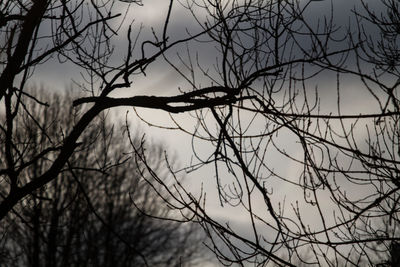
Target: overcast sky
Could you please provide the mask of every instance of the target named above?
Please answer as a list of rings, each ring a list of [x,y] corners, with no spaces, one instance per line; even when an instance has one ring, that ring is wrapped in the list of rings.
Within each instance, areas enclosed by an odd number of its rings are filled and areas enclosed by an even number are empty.
[[[133,27],[133,33],[137,32],[140,26],[144,26],[141,35],[143,41],[150,36],[152,26],[156,33],[161,33],[163,24],[165,20],[168,1],[158,0],[145,0],[143,6],[140,6],[117,1],[117,9],[123,14],[128,8],[130,11],[125,21],[134,20]],[[37,77],[35,81],[53,87],[62,87],[69,86],[72,79],[79,81],[80,77],[78,69],[71,64],[59,64],[56,59],[51,62],[48,62],[41,67],[37,68],[36,73]],[[193,18],[189,11],[176,2],[172,13],[168,30],[168,35],[171,41],[188,36],[187,32],[193,33],[199,30],[198,24]],[[176,80],[170,72],[171,70],[165,71],[165,65],[160,63],[151,65],[150,69],[155,71],[156,74],[149,76],[144,83],[135,86],[140,92],[157,91],[160,83],[169,88],[176,88]],[[336,26],[342,26],[344,31],[348,25],[354,25],[354,17],[352,14],[352,9],[362,10],[358,0],[335,0],[332,5],[333,9],[333,16]],[[317,22],[331,16],[331,1],[327,0],[321,1],[313,1],[307,9],[306,15],[310,22]],[[190,52],[198,51],[201,56],[201,61],[205,64],[213,65],[215,62],[216,51],[210,50],[210,45],[191,42]],[[119,58],[126,56],[126,38],[127,24],[124,24],[118,38],[113,41],[115,45],[115,54],[114,58],[117,62]],[[186,53],[186,47],[180,45],[169,57],[173,59],[176,52],[182,53],[183,57]],[[377,1],[365,1],[372,5],[377,5]],[[44,32],[49,28],[43,28]],[[116,20],[115,25],[120,21]]]
[[[165,62],[161,60],[148,68],[146,77],[142,76],[137,79],[130,90],[119,92],[119,96],[130,96],[143,94],[152,95],[170,95],[176,93],[179,87],[189,90],[188,86],[173,69],[169,68]],[[118,108],[114,113],[125,115],[128,109],[134,128],[138,125],[147,132],[148,138],[165,142],[171,153],[176,153],[182,165],[188,165],[193,160],[191,136],[178,131],[168,131],[146,126],[140,123],[131,109]],[[213,166],[201,168],[198,172],[187,174],[187,182],[195,190],[204,182],[210,213],[223,218],[232,218],[233,214],[238,228],[246,233],[248,224],[248,219],[245,214],[232,213],[232,209],[226,207],[222,210],[219,205],[213,172]],[[347,26],[355,27],[355,22],[352,13],[353,9],[363,10],[359,4],[359,0],[312,1],[306,14],[315,25],[319,19],[331,16],[331,4],[333,8],[332,12],[336,26],[342,26],[345,31]],[[148,37],[152,26],[158,34],[161,30],[161,26],[165,19],[165,15],[168,5],[168,1],[162,0],[143,0],[144,6],[129,5],[121,2],[118,5],[122,12],[128,7],[133,8],[127,18],[134,18],[134,31],[141,23],[144,27],[143,38]],[[59,90],[69,87],[72,79],[79,83],[80,79],[79,69],[69,63],[59,64],[55,59],[36,69],[36,83]],[[359,80],[344,76],[341,82],[342,94],[342,107],[344,111],[353,112],[367,112],[374,108],[372,98],[368,97],[361,88]],[[187,35],[187,31],[194,32],[200,29],[188,11],[176,3],[172,15],[168,30],[168,34],[172,41]],[[336,77],[332,72],[318,76],[310,87],[317,88],[322,100],[322,106],[325,112],[336,111]],[[189,47],[191,53],[198,52],[203,65],[212,66],[216,61],[216,50],[208,44],[191,43]],[[292,163],[288,164],[277,154],[269,157],[269,162],[275,169],[289,177],[297,177],[301,166]],[[172,122],[165,112],[150,110],[139,109],[139,114],[153,123],[165,126],[173,126]],[[282,201],[286,199],[293,201],[298,197],[288,185],[277,184],[271,185],[275,191],[275,201]],[[288,140],[288,142],[282,142],[282,146],[291,151],[293,155],[302,156],[298,145],[289,133],[286,138],[283,133],[282,140]],[[192,131],[196,125],[196,121],[186,114],[174,116],[183,126]],[[212,147],[201,141],[195,141],[194,144],[198,152],[204,157],[213,153]],[[122,33],[116,43],[116,58],[125,56],[126,40]],[[175,53],[187,54],[185,46],[180,46],[168,54],[169,58],[174,58]],[[377,1],[366,1],[371,5],[376,5]],[[204,81],[203,87],[210,85],[210,81]],[[356,28],[350,28],[354,33]]]

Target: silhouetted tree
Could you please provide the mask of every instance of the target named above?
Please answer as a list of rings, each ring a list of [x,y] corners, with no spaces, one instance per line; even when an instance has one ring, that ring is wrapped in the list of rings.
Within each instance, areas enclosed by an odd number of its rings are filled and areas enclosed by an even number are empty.
[[[144,166],[139,173],[166,205],[179,213],[184,221],[192,220],[200,223],[211,239],[210,247],[222,263],[292,266],[299,262],[310,265],[372,265],[381,263],[379,252],[386,261],[390,256],[390,248],[397,240],[399,151],[398,64],[398,3],[393,0],[374,1],[373,5],[364,1],[348,15],[350,28],[336,20],[335,6],[332,0],[332,12],[322,13],[328,1],[266,0],[191,0],[181,3],[170,0],[165,8],[165,22],[140,36],[131,33],[145,31],[127,21],[131,5],[117,1],[54,1],[37,0],[33,1],[2,1],[1,6],[1,55],[0,98],[3,109],[0,138],[3,154],[0,171],[4,191],[0,205],[0,219],[4,218],[15,208],[38,190],[46,191],[45,186],[65,171],[79,145],[81,135],[102,111],[119,106],[131,106],[142,116],[140,107],[168,112],[174,127],[164,126],[160,128],[178,130],[192,137],[193,158],[186,168],[180,169],[170,165],[167,156],[165,163],[173,179],[168,179],[153,166],[144,146],[134,141],[127,126],[127,136],[137,165]],[[75,99],[74,105],[80,112],[72,126],[62,132],[62,142],[39,148],[35,154],[27,154],[24,143],[19,142],[16,127],[17,112],[33,113],[25,101],[31,97],[26,89],[28,81],[35,78],[35,68],[53,58],[76,65],[83,77],[78,83],[87,95]],[[184,83],[168,96],[166,90],[157,90],[140,95],[130,88],[156,64],[163,64],[180,75]],[[192,173],[199,169],[211,167],[210,176],[216,183],[219,205],[235,214],[228,218],[221,218],[218,211],[209,212],[210,192],[194,191],[178,178],[182,170]],[[175,33],[171,29],[171,20],[184,18],[175,7],[180,3],[197,23]],[[23,173],[50,158],[52,163],[29,179]],[[116,11],[123,3],[127,16],[117,16]],[[124,48],[114,49],[125,34]],[[182,117],[191,119],[193,128],[182,122]],[[158,126],[149,118],[141,118],[151,126]],[[382,228],[382,219],[389,224],[388,229]],[[349,85],[349,78],[362,82]],[[129,97],[118,97],[121,92]],[[46,138],[46,129],[40,134]],[[147,5],[138,0],[133,3]]]

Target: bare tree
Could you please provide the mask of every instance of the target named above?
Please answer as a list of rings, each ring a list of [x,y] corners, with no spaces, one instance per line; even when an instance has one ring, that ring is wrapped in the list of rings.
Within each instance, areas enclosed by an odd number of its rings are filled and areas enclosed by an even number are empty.
[[[45,188],[41,188],[32,192],[30,196],[14,207],[13,212],[6,217],[4,226],[6,230],[1,241],[4,245],[1,262],[9,266],[142,266],[146,264],[153,266],[185,266],[192,265],[201,258],[205,260],[203,241],[200,228],[172,221],[176,216],[156,196],[147,183],[140,179],[139,172],[144,166],[137,166],[130,155],[128,142],[121,141],[121,132],[115,129],[119,126],[110,124],[110,119],[103,114],[92,123],[81,138],[81,144],[71,157],[57,179],[47,184]],[[38,149],[62,141],[62,132],[72,126],[78,112],[72,108],[73,93],[65,97],[43,90],[33,94],[43,101],[54,103],[51,108],[46,108],[32,100],[25,103],[31,107],[32,114],[39,121],[34,121],[26,114],[18,116],[16,134],[26,146],[25,153],[35,155]],[[168,171],[164,170],[164,150],[161,145],[146,145],[148,156],[152,158],[151,165],[154,170],[165,173],[168,177]],[[25,174],[26,178],[34,177],[48,167],[51,162],[51,153],[46,160],[27,168]],[[160,221],[151,217],[171,217],[169,221]],[[140,134],[132,140],[137,144],[141,143]],[[41,134],[42,129],[46,129],[46,137]],[[133,205],[133,201],[137,204],[140,210]]]
[[[298,263],[333,266],[342,265],[379,264],[377,253],[389,254],[391,244],[399,239],[396,230],[382,228],[382,218],[396,229],[399,158],[397,43],[398,25],[398,4],[393,0],[379,1],[388,12],[379,13],[365,3],[351,14],[351,25],[358,25],[357,29],[338,26],[335,16],[333,0],[331,12],[319,17],[316,12],[318,1],[279,0],[273,1],[233,0],[229,1],[191,0],[180,3],[171,0],[165,12],[165,24],[152,30],[152,37],[141,39],[132,33],[135,28],[114,13],[115,1],[37,1],[6,1],[1,5],[2,15],[2,73],[0,77],[0,95],[5,115],[1,123],[1,141],[4,154],[0,171],[5,188],[0,205],[0,218],[4,218],[19,202],[56,178],[63,170],[79,145],[80,136],[103,110],[119,106],[132,106],[141,117],[140,108],[149,108],[169,112],[174,129],[187,133],[193,138],[194,159],[184,170],[193,174],[200,168],[212,167],[221,207],[232,209],[244,219],[244,230],[235,225],[234,217],[227,221],[210,214],[205,191],[193,192],[178,177],[180,171],[166,163],[174,181],[165,181],[152,165],[144,147],[128,135],[137,163],[146,167],[140,173],[167,205],[181,213],[184,219],[198,221],[211,238],[210,247],[222,263],[294,265]],[[34,67],[57,55],[60,60],[75,64],[84,76],[81,86],[88,95],[75,100],[74,105],[81,108],[78,119],[62,136],[62,140],[57,144],[41,148],[33,155],[27,155],[24,143],[18,142],[15,120],[19,111],[32,113],[25,103],[30,94],[25,89],[27,81],[35,76]],[[161,62],[166,63],[184,79],[186,88],[178,88],[176,95],[168,96],[137,95],[128,88],[153,65]],[[170,24],[177,4],[182,4],[198,24],[179,38],[171,33]],[[47,169],[26,180],[22,173],[45,159],[54,154]],[[113,57],[117,33],[126,35],[126,50],[124,59]],[[174,113],[187,113],[187,118],[196,119],[189,129]],[[350,76],[359,80],[356,92],[345,82]],[[348,102],[349,98],[363,100],[365,108]],[[212,147],[213,152],[206,155],[196,147]],[[118,89],[131,96],[125,98],[115,97]],[[374,26],[381,39],[371,38]],[[211,64],[202,55],[215,55]],[[200,44],[207,47],[205,54],[198,48]],[[150,119],[144,119],[152,126],[157,126]],[[40,30],[47,25],[51,33]]]
[[[214,145],[213,153],[202,157],[186,170],[192,172],[201,166],[214,165],[216,179],[221,207],[231,206],[236,214],[247,216],[245,226],[237,227],[233,218],[229,220],[209,216],[208,206],[201,201],[206,195],[200,195],[200,201],[183,186],[176,190],[174,203],[179,203],[197,215],[205,230],[214,242],[211,248],[223,264],[237,263],[241,265],[248,263],[262,266],[271,263],[281,266],[358,266],[384,264],[393,266],[398,259],[394,257],[399,237],[398,211],[399,135],[398,63],[399,3],[390,0],[377,3],[372,7],[362,0],[349,18],[358,28],[337,27],[333,17],[318,22],[306,14],[313,1],[305,3],[286,1],[254,1],[208,2],[208,23],[218,25],[206,33],[219,45],[216,69],[219,76],[198,62],[199,74],[219,85],[237,90],[241,99],[231,104],[220,105],[196,111],[197,125],[191,133],[195,148],[205,140]],[[328,89],[318,89],[318,79],[330,81],[328,77],[334,77]],[[348,97],[363,101],[366,106],[346,105]],[[349,88],[345,82],[348,77],[360,81],[355,89]],[[199,78],[190,75],[184,77],[194,85]],[[190,132],[176,118],[176,128]],[[185,66],[194,66],[191,56],[185,62]],[[203,155],[200,150],[194,155]]]

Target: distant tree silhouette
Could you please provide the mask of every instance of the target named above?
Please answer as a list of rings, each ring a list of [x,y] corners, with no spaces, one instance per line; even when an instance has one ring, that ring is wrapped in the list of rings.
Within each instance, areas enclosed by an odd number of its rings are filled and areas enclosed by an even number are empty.
[[[205,248],[202,243],[204,236],[193,224],[187,225],[172,221],[161,221],[145,215],[144,212],[155,217],[166,217],[175,218],[171,211],[153,192],[147,183],[140,179],[139,170],[144,166],[138,166],[129,153],[129,143],[124,140],[118,124],[111,125],[109,119],[103,114],[94,121],[81,137],[79,145],[56,180],[33,192],[8,214],[3,224],[5,231],[2,237],[2,250],[0,262],[8,266],[142,266],[146,263],[151,266],[190,266],[196,263],[199,259],[206,260]],[[43,90],[32,94],[42,101],[52,103],[51,108],[45,108],[33,100],[26,102],[32,112],[30,117],[26,112],[18,115],[15,135],[24,147],[25,154],[35,156],[41,148],[61,143],[64,131],[71,127],[79,112],[72,107],[73,93],[65,96]],[[161,144],[146,145],[148,155],[155,170],[164,172],[168,177],[163,161],[164,150]],[[34,177],[50,165],[55,154],[49,152],[44,160],[32,165],[23,172],[27,179]],[[133,140],[137,143],[141,142],[139,134]],[[46,136],[42,135],[42,130],[46,130]],[[32,117],[39,118],[33,121]]]

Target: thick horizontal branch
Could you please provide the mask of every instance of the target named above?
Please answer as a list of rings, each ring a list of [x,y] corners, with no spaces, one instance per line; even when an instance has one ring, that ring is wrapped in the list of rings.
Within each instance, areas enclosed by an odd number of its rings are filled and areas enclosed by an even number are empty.
[[[75,102],[74,101],[74,105],[90,102],[94,102],[99,105],[102,109],[106,109],[119,106],[124,106],[139,107],[155,109],[162,110],[173,113],[178,113],[191,111],[200,109],[205,108],[209,108],[221,105],[225,105],[234,103],[241,99],[233,97],[218,97],[207,99],[189,99],[186,101],[178,101],[172,97],[143,96],[134,96],[136,97],[124,98],[114,98],[106,97],[101,98],[93,97],[80,99]],[[175,103],[177,105],[172,105]]]
[[[179,95],[166,97],[162,96],[137,96],[126,98],[96,97],[91,97],[81,98],[74,101],[73,104],[75,106],[86,103],[94,103],[103,109],[105,109],[120,106],[142,107],[162,110],[173,113],[177,113],[190,111],[205,108],[209,108],[221,105],[225,105],[234,103],[238,101],[248,99],[248,98],[236,98],[237,90],[230,88],[214,86]],[[206,96],[206,94],[214,94],[213,98]],[[220,96],[214,96],[217,94],[223,93],[226,95]]]

